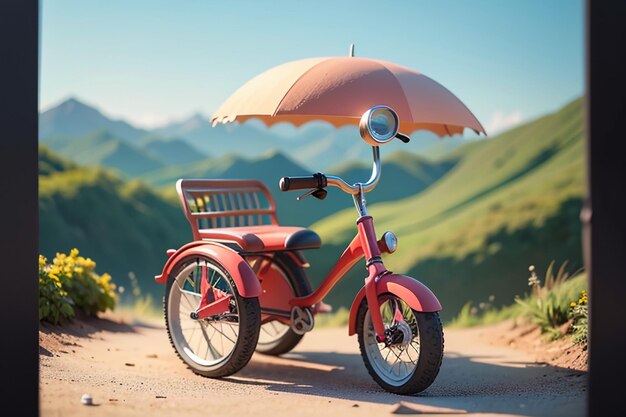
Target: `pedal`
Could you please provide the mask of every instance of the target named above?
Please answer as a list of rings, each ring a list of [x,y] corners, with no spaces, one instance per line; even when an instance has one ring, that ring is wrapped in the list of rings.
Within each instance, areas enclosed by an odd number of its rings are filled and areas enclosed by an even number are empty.
[[[312,311],[316,314],[319,314],[330,313],[334,310],[332,306],[321,301],[322,302],[320,302],[314,306],[314,310]]]
[[[291,322],[290,326],[293,331],[298,335],[302,335],[312,330],[314,326],[314,317],[309,307],[302,308],[297,306],[291,310]]]

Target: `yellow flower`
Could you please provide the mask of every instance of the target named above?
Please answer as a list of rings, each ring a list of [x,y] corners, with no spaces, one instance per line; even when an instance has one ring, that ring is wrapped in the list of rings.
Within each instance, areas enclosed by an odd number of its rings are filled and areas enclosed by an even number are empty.
[[[73,248],[70,252],[70,257],[73,257],[74,258],[78,256],[79,252],[80,251],[76,248]]]
[[[39,265],[41,266],[45,266],[47,262],[47,260],[44,256],[40,255],[39,256]]]
[[[583,300],[581,297],[578,301],[579,304],[582,304]]]
[[[575,302],[571,302],[570,305],[570,307],[575,307],[577,304]]]

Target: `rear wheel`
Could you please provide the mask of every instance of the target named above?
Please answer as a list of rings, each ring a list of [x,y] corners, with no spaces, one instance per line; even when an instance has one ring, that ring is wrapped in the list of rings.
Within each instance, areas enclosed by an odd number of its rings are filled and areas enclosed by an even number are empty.
[[[289,255],[282,253],[277,253],[272,257],[255,257],[247,260],[251,263],[260,262],[258,273],[264,293],[260,300],[262,307],[269,307],[263,302],[274,294],[268,294],[265,290],[272,291],[273,288],[282,288],[283,292],[290,292],[281,294],[282,302],[286,302],[291,297],[298,297],[307,295],[311,293],[311,286],[305,271]],[[277,320],[272,320],[261,325],[256,351],[262,353],[270,355],[280,355],[291,351],[301,340],[303,336],[295,333],[290,326]],[[288,304],[284,303],[281,309],[289,309]],[[264,266],[263,262],[270,262]]]
[[[437,312],[425,313],[412,310],[406,302],[392,294],[379,295],[380,309],[386,331],[387,340],[384,344],[377,341],[366,299],[364,298],[358,310],[356,327],[362,359],[370,375],[385,390],[398,394],[414,394],[423,391],[433,383],[439,371],[443,357],[443,329]]]
[[[183,260],[176,266],[168,278],[164,300],[164,311],[167,329],[170,340],[179,357],[196,373],[209,377],[221,377],[230,375],[238,371],[246,365],[254,352],[259,333],[260,321],[260,310],[258,298],[244,298],[239,295],[234,281],[228,272],[216,261],[207,257],[194,257]],[[191,317],[200,303],[201,295],[202,268],[206,268],[205,276],[211,287],[216,288],[231,296],[228,311],[205,319],[195,319]]]

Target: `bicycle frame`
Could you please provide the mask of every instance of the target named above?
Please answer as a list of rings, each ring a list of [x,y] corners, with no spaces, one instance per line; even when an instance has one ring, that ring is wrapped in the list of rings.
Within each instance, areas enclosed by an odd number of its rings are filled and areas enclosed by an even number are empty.
[[[365,291],[372,318],[373,325],[377,335],[383,338],[385,329],[380,312],[380,306],[376,289],[376,281],[385,275],[390,273],[385,267],[380,257],[381,253],[376,237],[372,217],[365,214],[357,219],[358,232],[319,287],[311,294],[307,296],[294,298],[289,301],[290,306],[296,306],[303,307],[318,304],[359,260],[364,257],[367,259],[367,264],[368,275],[365,279]]]

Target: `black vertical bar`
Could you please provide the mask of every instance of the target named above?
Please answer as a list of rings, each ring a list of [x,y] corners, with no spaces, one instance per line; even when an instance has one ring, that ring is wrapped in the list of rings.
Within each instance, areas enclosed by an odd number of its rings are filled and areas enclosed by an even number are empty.
[[[624,396],[626,369],[626,266],[624,262],[626,255],[626,153],[623,148],[626,137],[626,11],[626,1],[587,1],[587,66],[586,139],[587,161],[587,206],[583,211],[585,255],[590,276],[590,303],[591,313],[589,414],[593,416],[626,416],[626,403]]]
[[[0,347],[0,361],[3,375],[8,378],[2,386],[2,415],[38,415],[38,296],[37,263],[38,241],[37,183],[38,85],[38,40],[39,6],[37,0],[3,0],[0,4],[0,72],[0,186],[2,201],[0,217],[0,231],[2,263],[2,286],[3,292],[0,316],[0,327],[3,337]]]

